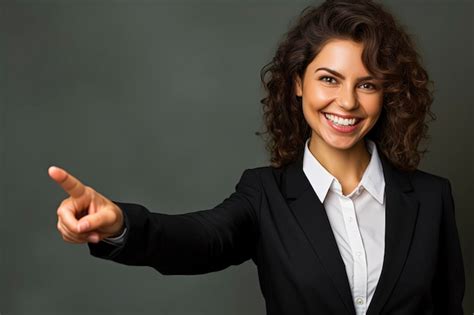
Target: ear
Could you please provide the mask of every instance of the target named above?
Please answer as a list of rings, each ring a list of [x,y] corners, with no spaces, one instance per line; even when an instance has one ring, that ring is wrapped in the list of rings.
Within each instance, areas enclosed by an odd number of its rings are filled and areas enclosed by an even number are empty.
[[[302,97],[303,92],[302,89],[302,81],[301,79],[297,74],[294,79],[295,85],[295,92],[296,96]]]

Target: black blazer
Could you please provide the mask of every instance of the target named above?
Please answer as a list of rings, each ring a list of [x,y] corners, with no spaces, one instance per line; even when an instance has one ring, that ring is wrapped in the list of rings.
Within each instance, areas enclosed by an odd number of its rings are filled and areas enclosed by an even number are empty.
[[[269,315],[337,314],[355,314],[354,304],[343,261],[324,208],[302,171],[302,154],[297,161],[282,169],[263,167],[245,170],[231,195],[212,209],[177,215],[154,213],[137,204],[116,202],[123,211],[126,224],[129,229],[125,243],[121,248],[102,242],[88,244],[90,253],[94,256],[129,265],[151,266],[164,275],[179,274],[201,274],[221,270],[231,265],[237,265],[251,258],[257,266],[260,285]],[[418,170],[414,172],[401,172],[395,168],[381,155],[386,187],[386,218],[385,251],[382,272],[367,314],[447,314],[452,315],[463,314],[462,303],[465,286],[463,262],[454,213],[454,206],[450,184],[447,179]]]

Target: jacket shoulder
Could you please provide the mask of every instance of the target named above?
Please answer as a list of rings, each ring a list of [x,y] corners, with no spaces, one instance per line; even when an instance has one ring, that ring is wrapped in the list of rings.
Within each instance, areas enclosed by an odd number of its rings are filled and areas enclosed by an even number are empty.
[[[424,191],[426,190],[431,192],[436,191],[440,193],[447,187],[445,186],[450,186],[450,182],[448,178],[432,173],[423,170],[417,169],[411,173],[411,180],[412,184],[416,190],[420,191],[420,190]]]
[[[264,183],[269,180],[276,181],[274,182],[280,183],[284,174],[286,167],[278,168],[273,167],[268,165],[269,166],[261,166],[245,169],[243,173],[245,174],[249,174],[259,179],[260,181]]]
[[[420,180],[433,181],[437,181],[442,182],[447,180],[447,178],[436,174],[425,171],[420,169],[415,169],[417,170],[413,171],[413,177],[418,179]]]

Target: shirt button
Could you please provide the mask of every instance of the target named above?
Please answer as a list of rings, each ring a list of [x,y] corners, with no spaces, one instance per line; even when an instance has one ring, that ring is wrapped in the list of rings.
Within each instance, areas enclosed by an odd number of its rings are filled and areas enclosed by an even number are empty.
[[[363,305],[364,303],[364,299],[361,297],[359,297],[355,299],[355,303],[358,305]]]
[[[349,217],[348,221],[349,219],[349,222],[351,222],[353,221],[353,217]]]
[[[360,257],[361,256],[361,252],[359,251],[357,251],[356,254],[356,256]]]

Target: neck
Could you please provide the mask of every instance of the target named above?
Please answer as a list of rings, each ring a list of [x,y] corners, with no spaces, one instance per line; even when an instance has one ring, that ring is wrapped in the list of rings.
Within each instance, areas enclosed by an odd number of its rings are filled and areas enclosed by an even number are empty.
[[[333,175],[342,184],[344,193],[349,193],[351,189],[356,186],[362,178],[364,172],[370,161],[370,154],[363,139],[349,149],[338,149],[328,145],[318,137],[311,137],[309,145],[309,149],[313,155],[327,171]]]

